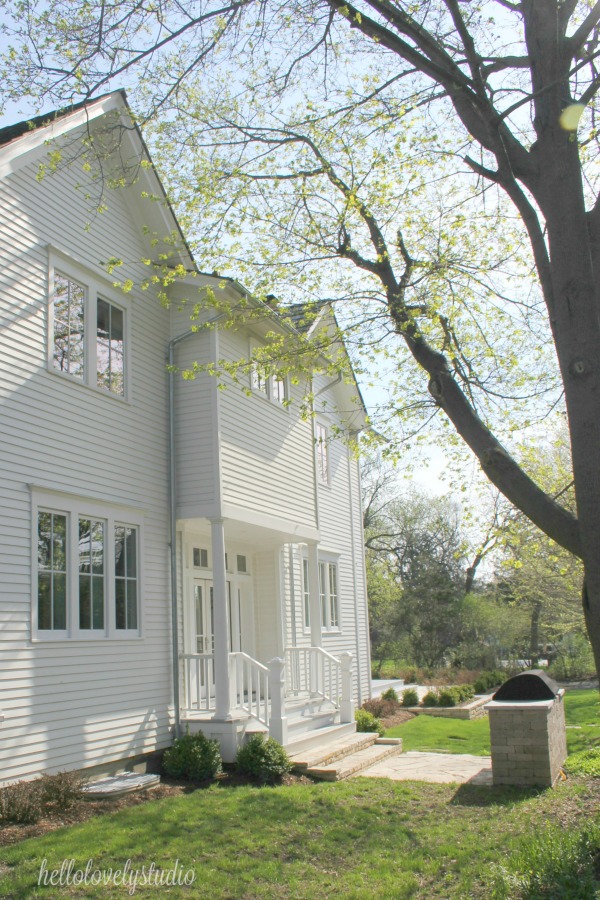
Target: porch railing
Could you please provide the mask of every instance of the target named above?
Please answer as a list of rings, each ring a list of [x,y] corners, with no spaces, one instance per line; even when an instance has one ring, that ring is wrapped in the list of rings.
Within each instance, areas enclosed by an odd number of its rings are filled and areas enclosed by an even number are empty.
[[[211,711],[215,709],[215,692],[214,659],[213,654],[184,654],[181,656],[184,666],[184,705],[186,710]]]
[[[293,696],[317,696],[327,700],[339,708],[342,697],[342,661],[320,647],[291,647],[286,650],[286,694]]]
[[[243,652],[230,652],[232,705],[233,708],[246,712],[268,727],[270,718],[270,696],[269,681],[270,669]]]

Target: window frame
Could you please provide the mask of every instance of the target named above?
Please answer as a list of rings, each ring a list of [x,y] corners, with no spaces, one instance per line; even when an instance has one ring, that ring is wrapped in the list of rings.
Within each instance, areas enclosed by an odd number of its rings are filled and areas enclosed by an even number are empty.
[[[287,375],[281,377],[276,373],[269,375],[265,375],[260,369],[260,363],[254,362],[250,365],[249,382],[251,391],[254,396],[261,397],[267,400],[275,407],[285,410],[289,410],[290,390],[290,383]],[[251,338],[249,343],[250,357],[256,348],[260,348],[264,346],[261,342]],[[274,384],[283,384],[283,399],[275,395]]]
[[[33,643],[64,641],[96,641],[141,639],[144,635],[144,516],[142,510],[107,501],[99,501],[29,484],[31,495],[31,639]],[[66,629],[40,629],[38,619],[38,515],[43,512],[66,516]],[[80,628],[79,559],[79,519],[87,519],[104,522],[104,625],[102,629]],[[115,529],[124,526],[136,529],[136,578],[137,628],[117,629],[116,619]]]
[[[319,553],[318,558],[319,603],[320,609],[319,625],[322,633],[327,634],[340,634],[342,630],[341,617],[339,567],[339,556],[328,553],[323,554]],[[310,633],[310,562],[305,552],[301,556],[302,617],[304,633]],[[331,569],[335,570],[335,578],[336,592],[335,596],[337,617],[337,623],[332,624],[331,607],[332,594],[331,589]],[[322,570],[324,574],[323,580],[321,576]]]
[[[51,374],[75,384],[79,384],[104,396],[123,402],[130,402],[132,389],[131,364],[132,357],[131,346],[131,300],[117,292],[111,283],[76,261],[72,257],[53,247],[49,247],[48,265],[47,316],[47,369]],[[83,376],[77,375],[59,369],[54,365],[55,287],[56,275],[61,275],[77,284],[84,292],[84,305]],[[98,362],[99,358],[97,329],[98,305],[100,299],[123,313],[123,393],[118,393],[98,384]]]

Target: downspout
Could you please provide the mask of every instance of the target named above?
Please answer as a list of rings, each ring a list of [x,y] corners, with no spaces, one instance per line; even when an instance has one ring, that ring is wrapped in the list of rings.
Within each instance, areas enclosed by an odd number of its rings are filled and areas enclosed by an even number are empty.
[[[352,563],[354,571],[353,585],[355,626],[356,663],[357,677],[358,699],[358,705],[362,707],[362,681],[359,628],[358,597],[356,578],[356,539],[355,526],[354,503],[354,495],[352,483],[352,463],[351,454],[349,451],[347,455],[348,467],[348,478],[350,513],[350,523],[352,550]],[[368,638],[368,628],[367,630],[367,640]]]
[[[187,331],[169,341],[167,349],[167,358],[169,385],[168,397],[169,437],[169,491],[171,598],[172,658],[172,670],[175,728],[175,737],[180,737],[181,728],[178,629],[177,563],[176,498],[175,422],[174,385],[174,374],[172,370],[174,363],[174,349],[177,344],[198,333],[198,327]],[[225,314],[222,313],[202,324],[209,324],[221,318]]]

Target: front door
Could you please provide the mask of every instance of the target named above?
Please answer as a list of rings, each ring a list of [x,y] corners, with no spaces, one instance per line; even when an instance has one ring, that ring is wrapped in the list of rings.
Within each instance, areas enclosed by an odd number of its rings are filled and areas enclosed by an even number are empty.
[[[212,582],[204,579],[194,579],[194,652],[200,654],[213,654],[215,649],[214,628],[214,602]],[[242,651],[241,590],[228,579],[227,584],[229,623],[230,650],[234,652]]]

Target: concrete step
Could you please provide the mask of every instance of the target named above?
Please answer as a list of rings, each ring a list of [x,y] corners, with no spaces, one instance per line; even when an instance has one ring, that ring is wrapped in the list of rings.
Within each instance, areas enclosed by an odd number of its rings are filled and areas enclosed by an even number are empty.
[[[327,765],[318,764],[305,770],[305,774],[322,780],[333,781],[340,781],[358,773],[363,770],[371,767],[389,757],[401,753],[402,749],[401,739],[397,739],[397,743],[391,744],[388,739],[385,743],[380,743],[378,738],[374,743],[340,758]]]
[[[308,717],[321,712],[335,712],[336,708],[330,701],[319,698],[314,699],[308,698],[286,700],[286,713],[288,720],[303,717]]]
[[[354,734],[356,731],[356,725],[353,721],[352,723],[336,724],[323,727],[301,734],[296,734],[292,733],[293,740],[288,740],[285,749],[290,756],[295,756],[302,752],[307,751],[315,747],[321,746],[329,741],[333,741],[345,735]]]
[[[288,718],[288,735],[292,741],[298,735],[314,731],[321,731],[323,728],[337,724],[338,715],[336,710],[324,711],[303,717]]]
[[[330,735],[313,748],[305,749],[291,756],[291,760],[296,770],[301,771],[311,768],[328,765],[337,760],[350,754],[374,744],[377,738],[376,734],[352,733],[335,738]]]

